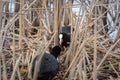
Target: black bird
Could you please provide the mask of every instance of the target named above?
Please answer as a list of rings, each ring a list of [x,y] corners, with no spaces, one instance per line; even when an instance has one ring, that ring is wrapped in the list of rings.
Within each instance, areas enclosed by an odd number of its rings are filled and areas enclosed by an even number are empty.
[[[46,53],[45,52],[43,56],[39,67],[40,67],[39,70],[37,80],[52,80],[53,78],[56,74],[58,70],[59,66],[59,64],[57,60],[57,57],[60,55],[61,49],[59,46],[54,46],[56,47],[53,47],[50,53],[51,54]],[[35,57],[32,64],[32,78],[33,76],[34,70],[36,61],[38,61],[40,56],[41,55],[39,55]]]
[[[70,35],[69,35],[65,33],[60,33],[59,36],[59,43],[62,48],[64,47],[68,47],[70,44]]]
[[[63,29],[62,30],[60,34],[59,35],[59,43],[62,48],[64,47],[68,47],[70,44],[70,40],[71,28],[70,26],[65,26],[61,28]]]

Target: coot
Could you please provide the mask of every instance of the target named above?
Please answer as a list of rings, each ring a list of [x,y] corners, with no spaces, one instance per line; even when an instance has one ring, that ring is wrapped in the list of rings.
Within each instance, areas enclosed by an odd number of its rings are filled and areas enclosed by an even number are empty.
[[[59,35],[59,43],[62,48],[64,47],[68,47],[70,44],[70,38],[71,34],[70,36],[71,32],[71,26],[67,26],[67,25],[63,27],[62,28],[62,29]]]
[[[60,55],[61,49],[59,46],[54,46],[56,47],[53,47],[50,53],[44,53],[43,58],[42,56],[41,62],[39,68],[40,66],[37,78],[37,80],[52,80],[53,78],[56,74],[58,70],[59,66],[59,64],[57,60],[57,57]],[[31,74],[32,72],[32,77],[33,77],[35,65],[36,61],[38,61],[40,57],[40,55],[39,55],[35,57],[32,64],[32,70]]]

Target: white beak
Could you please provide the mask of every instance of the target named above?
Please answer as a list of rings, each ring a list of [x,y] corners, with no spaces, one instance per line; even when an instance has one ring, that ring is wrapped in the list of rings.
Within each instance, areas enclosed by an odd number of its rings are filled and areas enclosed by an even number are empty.
[[[60,34],[59,37],[59,41],[60,39],[59,44],[62,45],[62,40],[63,42],[62,37],[63,39],[63,34]]]

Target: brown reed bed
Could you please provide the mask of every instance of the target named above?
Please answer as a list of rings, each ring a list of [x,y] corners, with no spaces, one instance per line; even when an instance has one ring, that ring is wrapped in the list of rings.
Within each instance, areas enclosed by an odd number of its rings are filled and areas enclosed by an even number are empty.
[[[31,0],[27,1],[23,0],[1,0],[0,3],[0,45],[0,73],[0,80],[27,80],[31,79],[31,64],[34,57],[38,54],[42,55],[52,47],[58,43],[58,35],[63,25],[68,25],[75,29],[71,33],[71,42],[69,48],[65,49],[61,54],[59,60],[60,66],[58,74],[55,76],[54,80],[120,80],[120,41],[119,37],[120,31],[119,27],[120,27],[119,19],[120,11],[120,1],[118,0],[84,0],[86,1],[80,0]],[[116,32],[116,35],[110,37],[110,34]],[[34,71],[38,71],[37,67]],[[12,8],[15,11],[11,12]],[[35,80],[35,75],[34,78]]]

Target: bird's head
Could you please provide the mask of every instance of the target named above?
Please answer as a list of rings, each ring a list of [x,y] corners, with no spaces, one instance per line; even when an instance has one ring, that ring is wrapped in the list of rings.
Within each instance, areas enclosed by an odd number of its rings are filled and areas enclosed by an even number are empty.
[[[51,51],[51,54],[57,58],[60,54],[61,50],[60,46],[57,45],[53,47]]]

